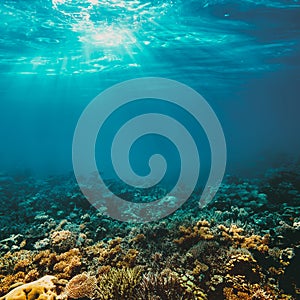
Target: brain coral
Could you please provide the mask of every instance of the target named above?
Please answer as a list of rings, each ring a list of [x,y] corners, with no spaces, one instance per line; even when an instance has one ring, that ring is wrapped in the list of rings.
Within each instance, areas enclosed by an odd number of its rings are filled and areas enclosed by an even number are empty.
[[[0,300],[52,300],[56,299],[56,294],[54,291],[55,287],[56,287],[53,281],[57,278],[56,277],[47,275],[43,277],[36,281],[30,283],[24,284],[15,288],[7,294],[4,296],[0,298]]]

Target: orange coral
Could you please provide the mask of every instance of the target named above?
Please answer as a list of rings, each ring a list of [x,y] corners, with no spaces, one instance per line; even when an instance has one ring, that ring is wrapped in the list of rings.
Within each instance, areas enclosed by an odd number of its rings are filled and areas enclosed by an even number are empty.
[[[3,278],[0,278],[0,295],[2,295],[8,292],[13,284],[19,282],[23,282],[25,277],[25,273],[23,272],[18,272],[17,274],[11,275],[3,276]]]
[[[57,260],[58,262],[54,265],[53,270],[57,277],[59,278],[63,278],[68,279],[75,275],[80,269],[81,265],[82,265],[81,260],[81,255],[79,249],[75,248],[68,251],[57,256]]]
[[[226,276],[228,286],[223,289],[223,295],[225,300],[269,300],[267,299],[289,300],[293,299],[292,297],[276,292],[271,288],[267,286],[262,286],[259,284],[250,284],[245,281],[244,277],[240,276]]]
[[[183,236],[178,239],[175,239],[174,242],[184,248],[189,248],[196,243],[201,240],[210,240],[214,238],[214,236],[210,229],[210,225],[208,221],[204,220],[202,221],[198,221],[195,226],[191,227],[179,226],[179,230]]]
[[[217,227],[221,232],[221,236],[222,236],[221,240],[225,241],[231,244],[236,247],[239,246],[243,248],[254,250],[256,250],[262,253],[266,253],[269,249],[268,245],[270,236],[268,235],[263,236],[255,235],[247,236],[241,234],[245,231],[243,229],[238,227],[234,224],[232,224],[229,228],[221,224]]]
[[[22,260],[16,263],[15,268],[14,266],[14,271],[18,272],[19,271],[24,271],[29,267],[32,262],[32,261],[28,259],[23,259],[25,260]]]
[[[0,300],[55,300],[57,296],[58,295],[54,292],[56,287],[54,283],[56,279],[54,276],[44,276],[44,277],[36,281],[18,286],[16,287],[3,297],[0,298]]]
[[[33,259],[33,261],[37,266],[42,268],[46,270],[47,273],[47,270],[51,270],[53,267],[53,266],[57,261],[57,256],[55,253],[51,253],[51,251],[49,250],[43,250],[45,251],[40,251]]]

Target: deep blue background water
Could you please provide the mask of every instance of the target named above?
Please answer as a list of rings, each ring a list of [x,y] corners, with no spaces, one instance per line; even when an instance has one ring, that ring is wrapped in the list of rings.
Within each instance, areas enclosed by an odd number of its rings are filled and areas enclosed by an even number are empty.
[[[85,106],[100,92],[114,84],[128,79],[145,76],[159,76],[177,80],[189,85],[203,95],[218,115],[226,137],[228,150],[227,173],[253,175],[282,162],[287,157],[298,158],[300,151],[299,129],[300,93],[300,3],[296,1],[175,1],[83,1],[59,0],[54,1],[3,0],[0,4],[0,106],[0,171],[5,172],[33,172],[40,175],[66,172],[72,170],[71,151],[73,133],[78,119]]]

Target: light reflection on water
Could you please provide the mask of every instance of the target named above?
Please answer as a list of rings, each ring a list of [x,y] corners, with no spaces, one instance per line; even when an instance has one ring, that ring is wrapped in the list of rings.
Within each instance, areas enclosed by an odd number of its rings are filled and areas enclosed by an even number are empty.
[[[94,0],[10,1],[6,0],[0,3],[0,12],[2,16],[0,48],[0,72],[7,74],[22,74],[65,75],[136,69],[147,72],[151,66],[163,69],[168,68],[180,72],[205,70],[209,72],[219,72],[221,68],[226,73],[232,74],[236,72],[244,73],[274,70],[278,67],[275,63],[270,63],[269,58],[285,57],[290,54],[299,43],[295,38],[299,32],[299,24],[294,20],[294,27],[277,28],[280,24],[279,11],[286,18],[292,18],[299,10],[299,1],[260,1],[244,0],[241,7],[241,2],[213,1],[145,1],[141,0],[121,1]],[[273,27],[275,33],[269,33]],[[276,35],[283,38],[276,40]],[[271,37],[267,42],[264,37]]]

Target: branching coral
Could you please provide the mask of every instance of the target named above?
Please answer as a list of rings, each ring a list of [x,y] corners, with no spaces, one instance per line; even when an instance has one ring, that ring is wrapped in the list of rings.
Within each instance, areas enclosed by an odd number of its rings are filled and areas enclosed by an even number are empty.
[[[262,253],[267,253],[269,249],[268,245],[269,243],[269,235],[262,236],[256,235],[246,236],[242,234],[244,230],[243,229],[238,227],[234,224],[232,224],[229,228],[221,224],[217,227],[221,232],[221,236],[222,236],[221,240],[225,241],[231,244],[232,246],[245,248],[251,250],[256,250]]]
[[[236,275],[245,276],[246,280],[252,282],[259,282],[260,278],[260,270],[258,269],[258,265],[255,259],[249,254],[245,254],[239,253],[241,254],[232,254],[226,266],[226,273],[230,274],[231,275]]]
[[[138,299],[143,300],[166,300],[170,299],[175,300],[202,300],[207,299],[203,292],[190,281],[186,278],[180,276],[176,273],[169,270],[166,270],[160,274],[154,273],[149,273],[144,275],[139,287],[138,292]]]
[[[132,300],[137,299],[136,296],[137,288],[141,279],[141,274],[142,270],[139,266],[131,269],[129,268],[121,268],[123,269],[111,268],[106,274],[102,274],[99,281],[99,289],[97,295],[97,299],[106,300],[114,299],[115,300],[121,300],[125,299],[128,300]]]
[[[23,282],[25,277],[26,276],[24,272],[18,272],[18,273],[11,275],[4,276],[0,276],[0,295],[2,295],[8,292],[14,283]]]
[[[33,259],[34,264],[38,270],[43,270],[43,272],[51,273],[60,279],[62,278],[69,279],[80,272],[82,265],[82,256],[80,250],[75,248],[60,254],[53,253],[48,250],[42,251],[37,254]]]
[[[80,251],[76,248],[75,248],[68,251],[57,256],[57,261],[58,261],[53,267],[54,275],[55,273],[58,278],[62,278],[69,279],[80,271],[82,264],[81,259],[81,255]]]
[[[122,240],[121,238],[112,239],[108,244],[100,243],[85,248],[84,251],[87,256],[91,259],[95,259],[99,264],[104,265],[108,265],[114,267],[127,267],[131,268],[135,266],[137,257],[139,253],[139,251],[135,249],[128,249],[127,251],[121,246]]]
[[[19,250],[21,251],[13,252],[7,252],[4,256],[0,258],[0,270],[1,274],[10,274],[14,272],[25,271],[25,273],[28,269],[28,267],[32,262],[32,258],[33,256],[31,252],[26,250]]]
[[[22,250],[15,253],[10,252],[6,253],[3,257],[0,258],[0,295],[7,293],[11,285],[15,284],[14,283],[27,281],[26,276],[28,279],[28,273],[30,272],[33,256],[31,252],[26,250]],[[34,280],[38,278],[35,276]]]
[[[204,220],[205,221],[198,221],[195,226],[191,227],[180,226],[179,229],[180,232],[183,236],[178,239],[175,239],[174,242],[184,248],[189,248],[201,240],[210,240],[214,238],[214,236],[210,229],[210,223]]]
[[[258,284],[252,284],[246,283],[242,277],[238,276],[239,277],[233,277],[227,278],[229,284],[234,282],[231,288],[229,285],[223,289],[223,295],[225,300],[267,300],[271,299],[286,300],[292,300],[292,298],[288,296],[283,294],[281,295],[277,292],[266,287],[262,287]]]

